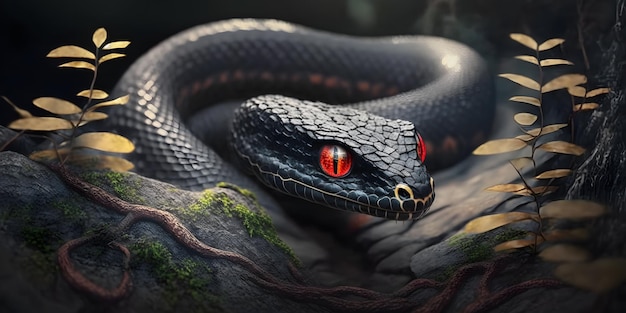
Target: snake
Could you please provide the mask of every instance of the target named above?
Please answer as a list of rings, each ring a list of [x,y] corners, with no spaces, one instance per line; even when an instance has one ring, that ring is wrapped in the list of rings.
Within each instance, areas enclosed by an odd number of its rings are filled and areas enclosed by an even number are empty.
[[[362,37],[332,33],[273,19],[231,19],[196,26],[174,35],[158,44],[136,60],[121,77],[111,94],[130,96],[126,106],[111,109],[106,127],[125,136],[135,144],[135,150],[128,157],[139,174],[170,183],[184,189],[199,190],[213,187],[219,182],[227,182],[253,190],[263,206],[277,206],[272,194],[286,195],[292,205],[310,208],[325,207],[362,213],[393,220],[412,220],[423,217],[435,199],[435,184],[430,172],[457,163],[484,141],[490,130],[494,113],[493,88],[486,63],[478,53],[464,44],[440,37],[420,35],[381,37]],[[199,131],[189,125],[201,113],[208,117],[200,122]]]

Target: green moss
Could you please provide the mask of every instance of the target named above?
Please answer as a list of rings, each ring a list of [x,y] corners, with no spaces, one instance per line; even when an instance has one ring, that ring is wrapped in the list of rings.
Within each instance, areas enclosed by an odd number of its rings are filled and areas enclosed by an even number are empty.
[[[110,186],[119,198],[132,203],[144,203],[145,199],[138,195],[137,189],[138,185],[137,181],[129,179],[130,174],[111,171],[92,171],[90,172],[84,173],[80,176],[85,180],[97,186]]]
[[[212,204],[216,202],[216,198],[214,193],[210,190],[205,190],[200,198],[188,207],[179,209],[179,217],[185,221],[196,222],[199,218],[210,215],[209,210]]]
[[[73,222],[80,221],[86,219],[87,217],[86,213],[79,207],[79,205],[74,202],[67,200],[56,200],[52,202],[52,207],[53,207],[61,211],[64,217]]]
[[[448,242],[450,246],[457,248],[463,252],[466,257],[466,261],[469,263],[477,262],[488,259],[489,257],[493,256],[493,247],[490,243],[485,241],[485,234],[473,235],[469,235],[466,233],[458,233],[448,239]]]
[[[220,182],[215,186],[222,188],[224,188],[234,190],[243,195],[251,199],[256,201],[257,199],[255,194],[251,191],[247,189],[243,188],[231,183],[225,182]]]
[[[174,261],[172,254],[162,243],[144,240],[140,240],[129,247],[134,257],[133,265],[148,264],[154,272],[156,280],[163,286],[165,292],[163,295],[169,308],[166,308],[166,312],[176,308],[191,306],[194,308],[189,311],[198,312],[221,312],[223,311],[218,297],[208,291],[210,280],[211,271],[205,264],[195,261],[190,258],[186,258],[179,262]]]
[[[33,225],[26,224],[21,228],[20,234],[26,245],[28,247],[43,253],[51,253],[55,250],[51,247],[53,243],[57,237],[50,229]]]
[[[222,193],[216,193],[210,190],[205,190],[197,201],[186,208],[178,209],[180,218],[184,220],[193,222],[211,213],[222,213],[229,217],[236,217],[242,220],[243,225],[250,236],[257,236],[261,237],[268,242],[284,251],[296,265],[300,265],[300,262],[291,248],[278,237],[270,216],[258,204],[255,199],[256,210],[252,210],[242,204],[236,202],[226,194]],[[231,184],[221,183],[219,185],[229,189],[236,190],[246,196],[254,198],[251,192]]]

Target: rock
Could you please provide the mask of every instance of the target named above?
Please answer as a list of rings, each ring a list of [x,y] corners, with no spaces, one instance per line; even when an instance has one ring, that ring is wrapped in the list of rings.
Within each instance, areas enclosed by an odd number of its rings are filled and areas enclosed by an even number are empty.
[[[90,202],[69,188],[48,168],[13,152],[1,152],[0,157],[0,172],[4,173],[0,183],[1,250],[2,278],[0,289],[6,291],[1,298],[5,308],[15,308],[15,312],[41,312],[94,311],[100,304],[91,300],[95,295],[71,287],[59,272],[59,265],[56,260],[59,248],[70,240],[100,233],[111,240],[127,247],[131,253],[130,264],[132,291],[111,305],[121,312],[218,311],[234,312],[319,311],[311,306],[281,301],[277,297],[267,293],[254,283],[253,274],[233,262],[213,257],[205,257],[183,245],[184,239],[174,236],[153,220],[143,219],[131,225],[127,232],[114,233],[124,216],[111,209]],[[200,193],[180,190],[169,185],[135,175],[109,172],[81,172],[83,178],[101,186],[113,194],[132,203],[139,203],[172,213],[201,241],[210,246],[244,255],[270,274],[287,283],[295,280],[288,270],[288,264],[298,261],[291,251],[272,231],[271,220],[254,205],[254,201],[233,189],[217,188]],[[107,246],[107,242],[94,241],[71,250],[69,256],[71,263],[89,280],[109,290],[118,285],[124,271],[124,255]]]

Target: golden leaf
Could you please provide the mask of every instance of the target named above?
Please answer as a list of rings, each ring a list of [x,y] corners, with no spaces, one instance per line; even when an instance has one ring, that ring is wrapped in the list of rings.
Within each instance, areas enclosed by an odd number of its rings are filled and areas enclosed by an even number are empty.
[[[515,194],[524,196],[541,195],[545,195],[552,192],[556,191],[559,187],[557,186],[539,186],[535,187],[532,187],[531,190],[526,189],[515,192],[513,193]]]
[[[116,53],[109,53],[109,54],[102,56],[98,61],[99,63],[103,63],[103,62],[117,58],[124,57],[125,55],[126,54]]]
[[[563,281],[582,289],[589,290],[596,293],[605,293],[621,285],[626,279],[626,259],[622,258],[600,258],[591,262],[583,263],[567,263],[559,265],[555,270],[555,276]]]
[[[547,142],[539,146],[538,148],[549,152],[557,153],[574,155],[579,156],[585,152],[585,148],[579,146],[565,141],[550,141],[552,142]]]
[[[515,192],[520,191],[526,188],[526,186],[522,184],[501,184],[497,185],[491,186],[485,189],[485,191],[504,192]]]
[[[531,49],[536,50],[537,50],[538,45],[536,41],[534,39],[527,35],[519,33],[512,33],[508,36],[510,36],[510,38],[517,42],[522,44]]]
[[[541,128],[536,128],[526,131],[527,134],[531,136],[545,135],[556,131],[569,125],[565,123],[561,124],[553,124],[547,125]]]
[[[101,48],[104,50],[110,50],[115,49],[126,48],[130,43],[130,41],[116,41],[108,43]]]
[[[534,56],[526,55],[519,55],[514,57],[516,59],[522,60],[533,64],[538,65],[539,63],[538,59]]]
[[[479,155],[485,155],[496,154],[514,151],[519,150],[527,146],[527,144],[525,141],[515,138],[506,138],[502,139],[498,139],[485,142],[474,150],[472,154]]]
[[[533,159],[529,157],[519,157],[521,158],[516,158],[508,161],[512,164],[513,168],[514,166],[518,171],[529,165],[534,164]]]
[[[589,98],[602,94],[608,93],[610,90],[610,88],[599,88],[592,90],[587,93],[586,96],[588,98]]]
[[[541,87],[541,93],[545,93],[560,89],[567,88],[588,82],[586,76],[581,74],[566,74],[553,79]]]
[[[57,160],[58,156],[63,157],[68,154],[70,150],[66,148],[56,149],[51,149],[36,151],[30,154],[29,157],[31,160],[38,161],[44,161]]]
[[[545,59],[540,61],[540,66],[544,67],[548,66],[559,65],[573,65],[573,63],[567,60],[561,59]]]
[[[72,129],[73,127],[72,123],[66,120],[61,118],[51,117],[30,117],[16,120],[10,123],[8,127],[12,129],[24,130],[39,131],[52,131],[59,130]]]
[[[535,245],[535,240],[533,239],[515,239],[517,240],[512,240],[504,242],[499,244],[494,247],[494,251],[498,252],[513,249],[517,249]]]
[[[511,101],[513,101],[530,104],[535,106],[539,107],[541,104],[538,98],[527,96],[514,96],[508,99]]]
[[[523,140],[523,141],[527,142],[537,137],[527,134],[523,134],[515,137],[517,139]]]
[[[45,57],[63,57],[80,58],[95,59],[95,55],[91,52],[81,47],[73,45],[65,45],[67,46],[62,46],[52,50]]]
[[[589,235],[589,230],[582,228],[577,228],[575,229],[557,229],[550,231],[544,232],[543,235],[546,241],[555,241],[570,240],[568,241],[577,240],[584,240],[588,239]]]
[[[514,119],[518,124],[526,126],[531,125],[538,119],[537,115],[528,113],[518,113],[514,115]]]
[[[95,71],[95,67],[93,64],[83,61],[73,61],[65,63],[64,63],[58,66],[61,67],[66,67],[84,69],[88,69],[92,71]]]
[[[85,112],[85,113],[83,116],[83,120],[86,121],[92,121],[105,119],[109,116],[107,114],[100,112]]]
[[[582,262],[587,260],[591,257],[590,253],[586,250],[578,246],[570,244],[556,244],[548,247],[542,250],[539,255],[543,260],[551,262]]]
[[[509,79],[510,80],[520,85],[533,90],[539,91],[540,87],[539,83],[532,79],[528,77],[516,74],[509,73],[505,73],[503,74],[499,74],[498,76]]]
[[[129,95],[125,95],[109,101],[101,102],[90,107],[85,111],[89,112],[93,111],[98,108],[107,106],[118,105],[123,105],[127,103],[129,99]]]
[[[539,45],[538,50],[539,51],[543,51],[548,50],[564,42],[566,40],[559,38],[555,38],[544,41],[542,44]]]
[[[502,213],[483,216],[474,219],[468,222],[465,226],[463,230],[468,233],[482,233],[498,228],[502,226],[521,221],[526,220],[535,220],[539,217],[534,213],[520,212],[509,212],[507,213]]]
[[[92,40],[93,42],[96,47],[96,48],[100,48],[106,39],[107,37],[107,33],[105,29],[106,28],[99,28],[93,33]]]
[[[73,153],[73,154],[69,156],[66,162],[73,165],[84,166],[88,166],[89,168],[102,169],[107,169],[119,172],[126,172],[130,170],[134,167],[133,163],[125,159],[119,157],[107,155],[93,155],[77,153]]]
[[[21,118],[29,118],[34,116],[28,111],[20,108],[11,101],[7,97],[3,96],[1,96],[3,100],[4,100],[11,105],[14,110]]]
[[[543,179],[560,178],[565,177],[571,174],[573,170],[569,169],[552,169],[554,170],[549,170],[544,172],[540,174],[535,177],[537,179]]]
[[[73,139],[72,143],[74,147],[84,147],[104,151],[118,153],[128,153],[134,151],[134,144],[129,140],[123,136],[107,132],[91,132],[87,133],[84,133]]]
[[[540,214],[542,218],[554,218],[575,219],[594,218],[603,215],[605,212],[605,206],[596,202],[585,200],[556,200],[558,201],[553,201],[545,205],[540,208]]]
[[[570,95],[582,98],[585,97],[586,93],[586,89],[584,87],[580,86],[570,86],[572,87],[568,87],[568,92]]]
[[[92,89],[94,90],[84,90],[78,93],[77,96],[80,96],[93,99],[104,99],[108,97],[110,95],[104,91],[96,89]]]
[[[51,113],[64,115],[65,114],[75,114],[81,112],[81,108],[77,106],[71,102],[64,100],[52,97],[41,97],[33,100],[33,104],[40,108],[46,110]]]
[[[600,104],[596,103],[582,103],[584,104],[580,104],[574,105],[573,110],[574,112],[586,110],[593,110],[598,108]]]

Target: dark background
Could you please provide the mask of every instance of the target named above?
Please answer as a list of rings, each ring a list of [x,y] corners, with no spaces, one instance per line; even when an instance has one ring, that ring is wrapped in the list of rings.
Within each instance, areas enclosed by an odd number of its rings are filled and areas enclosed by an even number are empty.
[[[474,1],[376,0],[227,0],[132,1],[126,0],[94,1],[90,0],[68,0],[46,1],[23,0],[18,1],[4,1],[0,3],[0,93],[22,107],[30,109],[32,99],[42,96],[52,96],[79,102],[74,95],[79,91],[87,88],[91,77],[91,71],[55,67],[64,60],[45,58],[47,52],[61,45],[73,44],[92,49],[91,34],[99,27],[106,27],[110,40],[129,40],[133,43],[124,51],[128,57],[105,63],[100,72],[96,87],[109,92],[125,69],[145,51],[164,39],[191,26],[212,21],[237,17],[277,18],[320,29],[358,35],[389,35],[422,33],[452,37],[473,46],[492,61],[510,49],[521,49],[507,38],[508,32],[525,32],[539,39],[575,34],[577,1],[524,1],[478,0]],[[0,101],[0,123],[4,125],[18,117],[4,101]]]

